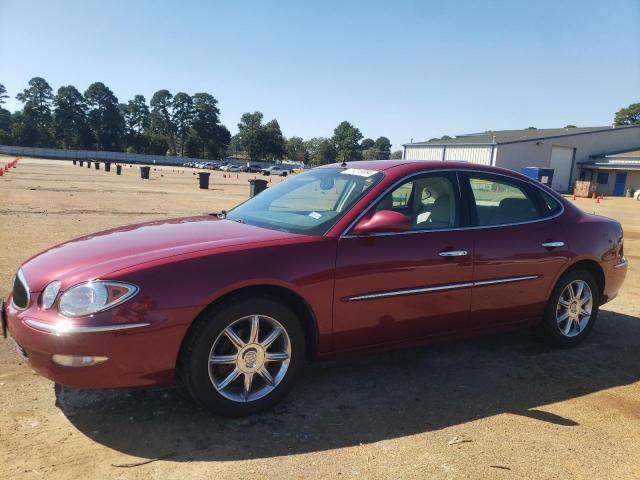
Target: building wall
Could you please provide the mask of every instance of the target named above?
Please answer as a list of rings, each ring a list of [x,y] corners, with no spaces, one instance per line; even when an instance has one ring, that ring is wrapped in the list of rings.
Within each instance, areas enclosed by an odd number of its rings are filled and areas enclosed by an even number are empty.
[[[443,146],[409,146],[409,145],[405,147],[404,154],[404,160],[442,160],[443,154]]]
[[[590,157],[607,153],[626,150],[632,150],[640,147],[640,127],[626,128],[621,127],[602,132],[522,142],[498,145],[496,155],[496,166],[507,168],[520,172],[523,167],[531,166],[548,168],[550,164],[552,146],[562,146],[576,149],[574,168],[572,174],[571,185],[573,185],[577,177],[577,170],[580,163],[593,161]]]
[[[488,146],[466,146],[462,145],[432,146],[407,146],[405,150],[405,155],[404,159],[408,160],[463,161],[478,164],[491,165],[492,160],[491,156],[494,147],[490,145]]]
[[[606,196],[613,196],[615,187],[616,178],[616,174],[620,172],[626,172],[627,174],[624,190],[622,195],[625,196],[627,189],[630,189],[632,193],[639,189],[640,189],[640,171],[628,171],[621,169],[599,169],[593,171],[593,176],[592,180],[596,186],[596,190],[598,194],[602,194]],[[601,184],[597,183],[598,173],[604,173],[608,174],[608,180],[606,184]]]

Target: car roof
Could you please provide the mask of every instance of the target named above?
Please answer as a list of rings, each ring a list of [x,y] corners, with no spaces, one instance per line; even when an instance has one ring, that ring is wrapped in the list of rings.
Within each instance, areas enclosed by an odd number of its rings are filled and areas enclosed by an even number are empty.
[[[379,171],[388,171],[393,169],[393,175],[405,175],[419,171],[423,171],[448,169],[455,170],[469,170],[508,175],[528,182],[530,178],[512,170],[499,167],[490,166],[460,161],[431,161],[409,160],[374,160],[372,161],[352,161],[345,164],[337,163],[325,165],[317,168],[354,168]]]

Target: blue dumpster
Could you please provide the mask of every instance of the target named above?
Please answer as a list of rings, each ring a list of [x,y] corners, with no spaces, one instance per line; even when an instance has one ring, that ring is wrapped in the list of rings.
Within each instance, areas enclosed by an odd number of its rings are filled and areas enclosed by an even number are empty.
[[[524,167],[521,171],[522,174],[528,177],[536,180],[546,185],[551,188],[554,171],[555,170],[550,168],[530,167]]]

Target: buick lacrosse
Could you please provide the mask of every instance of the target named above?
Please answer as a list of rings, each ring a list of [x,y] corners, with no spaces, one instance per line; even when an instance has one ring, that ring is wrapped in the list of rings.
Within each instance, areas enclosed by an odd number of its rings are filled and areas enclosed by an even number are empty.
[[[152,222],[112,229],[60,244],[28,260],[18,269],[11,292],[2,309],[3,330],[15,340],[19,352],[34,370],[58,383],[85,388],[128,387],[183,382],[197,402],[222,414],[241,415],[267,408],[279,401],[292,387],[306,362],[532,327],[558,346],[575,346],[593,330],[599,306],[615,297],[626,275],[622,227],[614,220],[587,214],[542,184],[510,171],[459,162],[376,161],[324,166],[291,177],[225,213]]]

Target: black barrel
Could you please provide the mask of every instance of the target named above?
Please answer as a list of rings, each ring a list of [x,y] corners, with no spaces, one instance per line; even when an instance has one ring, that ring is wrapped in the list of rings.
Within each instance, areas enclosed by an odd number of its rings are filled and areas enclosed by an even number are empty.
[[[110,172],[111,166],[111,162],[106,162],[104,163],[105,169],[106,172]]]
[[[208,189],[209,185],[210,172],[198,172],[199,178],[199,188],[202,189]]]
[[[84,162],[83,160],[79,160],[79,166],[82,167]]]
[[[260,179],[251,179],[249,180],[250,186],[250,197],[253,197],[266,189],[267,187],[268,182],[266,180]]]
[[[120,165],[116,165],[116,173],[117,175],[121,175],[122,166]]]
[[[74,166],[75,164],[76,166],[77,162],[76,160],[72,160]]]
[[[91,168],[91,160],[88,160],[87,163],[87,168]]]
[[[95,163],[94,161],[94,165],[96,170],[100,170],[100,163],[96,161]]]
[[[150,166],[141,166],[140,168],[141,174],[141,178],[144,179],[149,179],[150,171]]]

